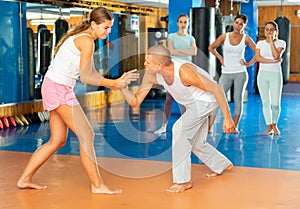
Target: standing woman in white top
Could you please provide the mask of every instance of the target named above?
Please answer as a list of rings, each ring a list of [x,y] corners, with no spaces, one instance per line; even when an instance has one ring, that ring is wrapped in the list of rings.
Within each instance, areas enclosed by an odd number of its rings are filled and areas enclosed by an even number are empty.
[[[283,82],[281,64],[282,59],[282,55],[286,47],[286,42],[283,40],[279,40],[278,37],[279,32],[277,22],[268,22],[265,26],[265,35],[266,39],[258,41],[257,45],[256,54],[256,59],[259,64],[259,69],[257,81],[261,99],[262,101],[264,118],[268,128],[264,135],[269,135],[274,133],[276,135],[280,135],[280,132],[277,126],[281,108],[280,106],[282,89]]]
[[[233,25],[233,31],[231,32],[220,35],[208,48],[210,52],[216,56],[219,60],[222,66],[222,73],[219,80],[219,84],[223,87],[225,93],[227,93],[234,84],[234,122],[236,126],[235,133],[239,133],[238,126],[243,109],[243,99],[245,90],[248,80],[248,75],[246,67],[254,64],[255,60],[255,55],[248,63],[244,59],[244,54],[247,44],[255,53],[256,45],[249,35],[244,34],[244,30],[246,26],[248,19],[246,15],[240,14],[235,17]],[[217,111],[214,111],[214,114],[210,118],[209,132],[211,130]],[[223,43],[223,57],[215,50]]]
[[[106,8],[95,8],[90,14],[90,19],[83,22],[78,25],[71,31],[70,30],[57,46],[54,59],[49,67],[42,84],[42,93],[44,109],[50,111],[50,137],[49,141],[38,148],[32,156],[17,183],[17,186],[22,189],[44,189],[47,187],[36,183],[32,182],[32,177],[37,171],[59,148],[63,147],[66,142],[69,127],[75,133],[80,142],[80,155],[83,166],[89,178],[91,191],[93,193],[97,193],[114,194],[119,193],[123,190],[108,188],[104,183],[99,172],[93,144],[94,140],[94,131],[85,114],[75,96],[73,89],[78,77],[84,83],[97,86],[104,86],[113,89],[119,89],[126,88],[130,81],[137,80],[137,74],[133,72],[125,73],[121,78],[114,80],[103,78],[103,76],[96,71],[93,60],[94,46],[94,40],[99,39],[105,39],[110,32],[113,24],[113,16]]]
[[[182,59],[190,61],[192,61],[192,56],[195,56],[197,53],[197,49],[195,39],[192,35],[188,34],[189,19],[188,15],[184,14],[182,14],[178,16],[177,21],[178,31],[174,33],[169,34],[168,37],[167,44],[172,56],[172,59]],[[172,96],[167,92],[166,95],[166,100],[164,105],[164,109],[163,122],[162,127],[156,131],[154,132],[157,134],[161,134],[166,132],[166,129],[168,121],[170,117],[172,108],[172,104],[174,100]]]

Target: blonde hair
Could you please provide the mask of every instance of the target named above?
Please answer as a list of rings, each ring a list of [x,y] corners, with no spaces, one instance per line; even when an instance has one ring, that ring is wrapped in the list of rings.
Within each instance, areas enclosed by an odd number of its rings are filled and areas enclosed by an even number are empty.
[[[78,24],[75,28],[71,30],[61,39],[57,45],[54,50],[54,53],[55,55],[61,46],[65,41],[67,39],[71,36],[75,35],[83,31],[88,29],[93,21],[98,25],[108,20],[112,20],[114,19],[113,16],[110,11],[105,8],[101,7],[100,7],[93,9],[91,13],[90,14],[90,18],[87,20],[85,20]]]

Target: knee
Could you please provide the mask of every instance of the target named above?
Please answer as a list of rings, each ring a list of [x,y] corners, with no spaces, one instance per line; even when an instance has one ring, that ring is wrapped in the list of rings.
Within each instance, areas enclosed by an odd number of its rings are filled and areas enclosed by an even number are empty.
[[[274,111],[278,111],[280,109],[279,105],[271,105],[271,109]]]
[[[66,138],[57,138],[53,140],[51,138],[49,142],[51,147],[53,147],[53,149],[57,150],[61,148],[65,145],[66,141]]]

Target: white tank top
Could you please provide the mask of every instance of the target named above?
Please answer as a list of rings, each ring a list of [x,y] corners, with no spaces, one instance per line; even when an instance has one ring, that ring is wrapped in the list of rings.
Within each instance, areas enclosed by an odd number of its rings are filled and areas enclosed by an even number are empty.
[[[224,42],[223,51],[224,65],[226,66],[222,66],[222,73],[235,73],[246,72],[246,66],[240,64],[240,60],[243,59],[244,59],[244,54],[246,45],[245,42],[246,35],[244,34],[242,39],[240,43],[237,45],[231,45],[229,38],[229,33],[226,33],[226,37]]]
[[[164,87],[172,96],[177,102],[183,105],[187,105],[192,103],[195,101],[216,102],[216,100],[213,94],[208,92],[206,92],[196,87],[192,86],[185,86],[182,82],[179,75],[179,70],[182,65],[186,63],[193,65],[198,72],[208,78],[214,82],[215,82],[208,73],[201,68],[186,60],[176,59],[171,59],[174,63],[174,80],[172,84],[170,85],[167,84],[164,79],[160,74],[156,74],[156,77],[159,84],[164,86]]]
[[[89,34],[80,34],[72,36],[71,36],[62,44],[50,65],[47,72],[45,76],[49,78],[56,83],[66,85],[71,87],[74,88],[76,81],[78,78],[80,74],[80,54],[81,54],[77,47],[75,46],[74,39],[80,36],[81,36],[85,35],[90,36]]]

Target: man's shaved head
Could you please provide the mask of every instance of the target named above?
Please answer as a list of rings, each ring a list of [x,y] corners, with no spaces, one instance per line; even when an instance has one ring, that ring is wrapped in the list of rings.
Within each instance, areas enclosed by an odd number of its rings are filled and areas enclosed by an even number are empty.
[[[147,53],[148,55],[152,55],[154,59],[156,62],[164,65],[167,66],[171,63],[171,54],[169,50],[169,49],[164,46],[160,45],[156,45],[149,48]]]

